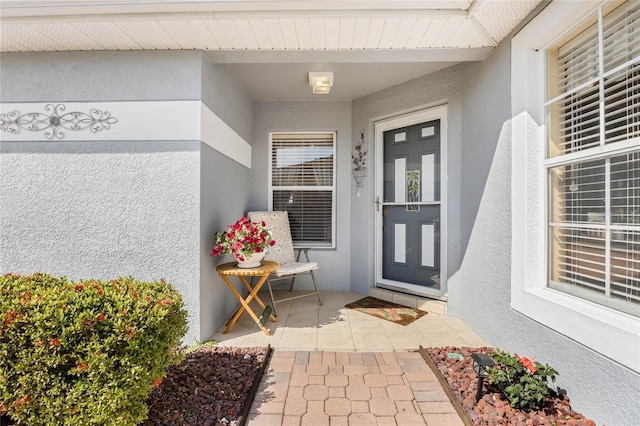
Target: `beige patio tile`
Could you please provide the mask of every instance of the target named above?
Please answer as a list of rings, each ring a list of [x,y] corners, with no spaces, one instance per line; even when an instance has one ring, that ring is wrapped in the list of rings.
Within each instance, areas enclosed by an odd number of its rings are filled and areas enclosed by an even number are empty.
[[[341,332],[335,333],[323,332],[323,330],[318,330],[317,341],[317,348],[321,350],[348,351],[356,349],[350,332]]]
[[[336,333],[351,333],[351,325],[350,321],[344,320],[342,321],[328,322],[326,323],[319,320],[318,326],[320,331],[318,332],[335,334]]]
[[[347,308],[344,308],[343,305],[336,307],[332,307],[327,305],[325,302],[324,305],[319,307],[318,312],[318,317],[321,319],[347,320],[348,320],[347,312]]]
[[[317,330],[312,328],[288,328],[284,330],[283,334],[278,343],[278,347],[286,349],[307,350],[310,348],[316,348],[317,342]]]
[[[419,338],[415,338],[420,335],[417,333],[413,334],[399,333],[388,333],[387,336],[391,342],[393,349],[398,350],[418,350],[421,343]]]
[[[453,330],[457,332],[473,332],[471,328],[464,323],[463,321],[455,318],[445,317],[445,321],[449,327]]]
[[[346,314],[347,314],[350,321],[378,321],[378,319],[377,318],[354,309],[346,309]]]
[[[277,349],[304,350],[366,351],[387,351],[405,349],[416,349],[420,346],[483,346],[487,344],[461,321],[431,311],[425,316],[405,327],[367,315],[344,307],[344,305],[364,297],[358,293],[337,291],[323,291],[324,306],[320,306],[315,297],[308,297],[276,304],[279,313],[277,322],[267,322],[266,326],[273,333],[271,337],[266,336],[246,313],[242,315],[229,334],[221,334],[225,327],[223,324],[211,337],[221,345],[232,346],[262,346],[268,344]],[[260,295],[264,303],[270,303],[268,293],[262,291]],[[276,291],[276,298],[289,295],[287,291]],[[250,304],[257,313],[260,309],[255,301]],[[407,341],[405,336],[413,336],[412,341]]]
[[[313,318],[317,320],[319,313],[319,308],[312,306],[307,307],[303,306],[299,308],[294,305],[289,312],[287,316],[288,319],[295,318]]]
[[[430,347],[453,346],[464,346],[465,344],[464,340],[460,336],[455,333],[445,333],[441,332],[437,333],[432,333],[422,332],[422,338],[419,343],[424,347]]]
[[[446,309],[446,302],[439,301],[435,300],[418,300],[416,304],[417,309],[426,311],[430,313],[434,313],[442,315],[446,315],[447,310]]]
[[[224,346],[233,346],[244,347],[243,343],[246,337],[246,332],[239,332],[234,335],[230,334],[223,334],[220,332],[215,332],[211,338],[213,340],[219,345]]]
[[[345,296],[344,292],[323,292],[321,289],[321,295],[323,303],[321,308],[328,308],[332,309],[343,308],[345,304]]]
[[[426,318],[430,316],[428,315],[414,322],[413,325],[421,332],[434,332],[453,333],[454,331],[447,322],[441,319],[435,318]]]
[[[464,340],[465,346],[476,347],[489,346],[489,344],[473,332],[458,332],[457,334]]]
[[[317,327],[318,323],[318,317],[310,315],[289,315],[286,321],[286,327],[292,327],[296,328],[301,327]]]
[[[279,341],[283,333],[283,329],[280,328],[270,327],[270,324],[267,324],[267,328],[269,329],[271,336],[266,336],[262,330],[256,331],[246,336],[243,342],[243,346],[266,346],[275,342]]]
[[[382,326],[381,321],[384,321],[364,314],[360,314],[370,317],[368,318],[350,318],[350,324],[352,333],[380,333]]]
[[[360,351],[367,350],[390,350],[392,346],[390,341],[386,334],[378,333],[355,333],[354,331],[353,335],[354,345],[356,349]]]
[[[419,333],[419,330],[414,322],[410,324],[404,325],[398,324],[390,321],[382,320],[381,324],[384,330],[388,334],[395,334],[399,333],[404,334],[415,334]]]

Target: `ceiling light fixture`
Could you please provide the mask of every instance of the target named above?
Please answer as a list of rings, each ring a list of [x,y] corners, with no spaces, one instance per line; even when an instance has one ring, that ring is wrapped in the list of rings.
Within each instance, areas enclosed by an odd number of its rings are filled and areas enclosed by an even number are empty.
[[[333,84],[333,72],[309,72],[308,75],[309,80],[309,84],[312,88],[313,94],[328,94]]]

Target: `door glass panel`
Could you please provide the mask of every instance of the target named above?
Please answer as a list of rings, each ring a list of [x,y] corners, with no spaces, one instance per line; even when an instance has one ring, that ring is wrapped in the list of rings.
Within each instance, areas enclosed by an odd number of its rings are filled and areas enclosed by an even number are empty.
[[[435,224],[422,224],[421,229],[421,253],[422,251],[421,260],[421,266],[431,267],[435,267]]]
[[[435,127],[433,126],[426,126],[428,127],[423,127],[421,130],[421,137],[423,137],[423,138],[435,135]]]
[[[394,262],[402,264],[406,263],[406,223],[394,223]]]
[[[428,202],[435,201],[435,154],[428,154],[422,156],[422,169],[423,173],[422,184],[422,201]]]
[[[406,141],[406,132],[399,132],[394,135],[394,142],[399,143],[397,142],[402,142]]]
[[[394,164],[395,164],[394,171],[395,188],[393,200],[400,203],[406,201],[405,195],[406,193],[406,158],[396,158]]]

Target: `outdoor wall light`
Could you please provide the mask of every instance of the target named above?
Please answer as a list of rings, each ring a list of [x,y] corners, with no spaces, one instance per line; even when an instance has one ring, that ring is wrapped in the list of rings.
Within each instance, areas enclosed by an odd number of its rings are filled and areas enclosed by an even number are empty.
[[[333,72],[309,72],[308,75],[309,80],[309,84],[312,88],[313,94],[328,94],[332,86],[333,82]]]
[[[484,379],[488,377],[487,367],[491,367],[496,365],[494,361],[488,355],[484,354],[473,354],[471,355],[473,362],[473,370],[477,373],[478,377],[478,384],[476,396],[476,403],[481,399]]]

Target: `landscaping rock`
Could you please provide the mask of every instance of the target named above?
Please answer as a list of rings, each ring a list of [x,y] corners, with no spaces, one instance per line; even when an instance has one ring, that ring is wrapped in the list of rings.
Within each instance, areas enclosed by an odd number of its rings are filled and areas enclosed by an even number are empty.
[[[490,355],[495,349],[490,347],[475,348],[467,347],[436,347],[424,349],[443,375],[457,399],[465,410],[473,424],[485,426],[502,425],[534,425],[556,425],[595,426],[595,422],[572,410],[567,395],[557,393],[551,389],[550,394],[540,410],[526,412],[512,408],[504,397],[499,393],[487,388],[486,380],[482,398],[476,404],[477,376],[473,369],[471,355],[475,353],[484,353]],[[447,357],[447,353],[460,353],[465,358],[461,361]]]
[[[148,418],[141,426],[192,426],[237,425],[246,403],[250,404],[250,391],[255,380],[259,380],[259,371],[269,349],[265,347],[240,348],[213,346],[204,346],[191,353],[180,364],[169,367],[166,378],[152,392],[148,400],[149,412]]]

